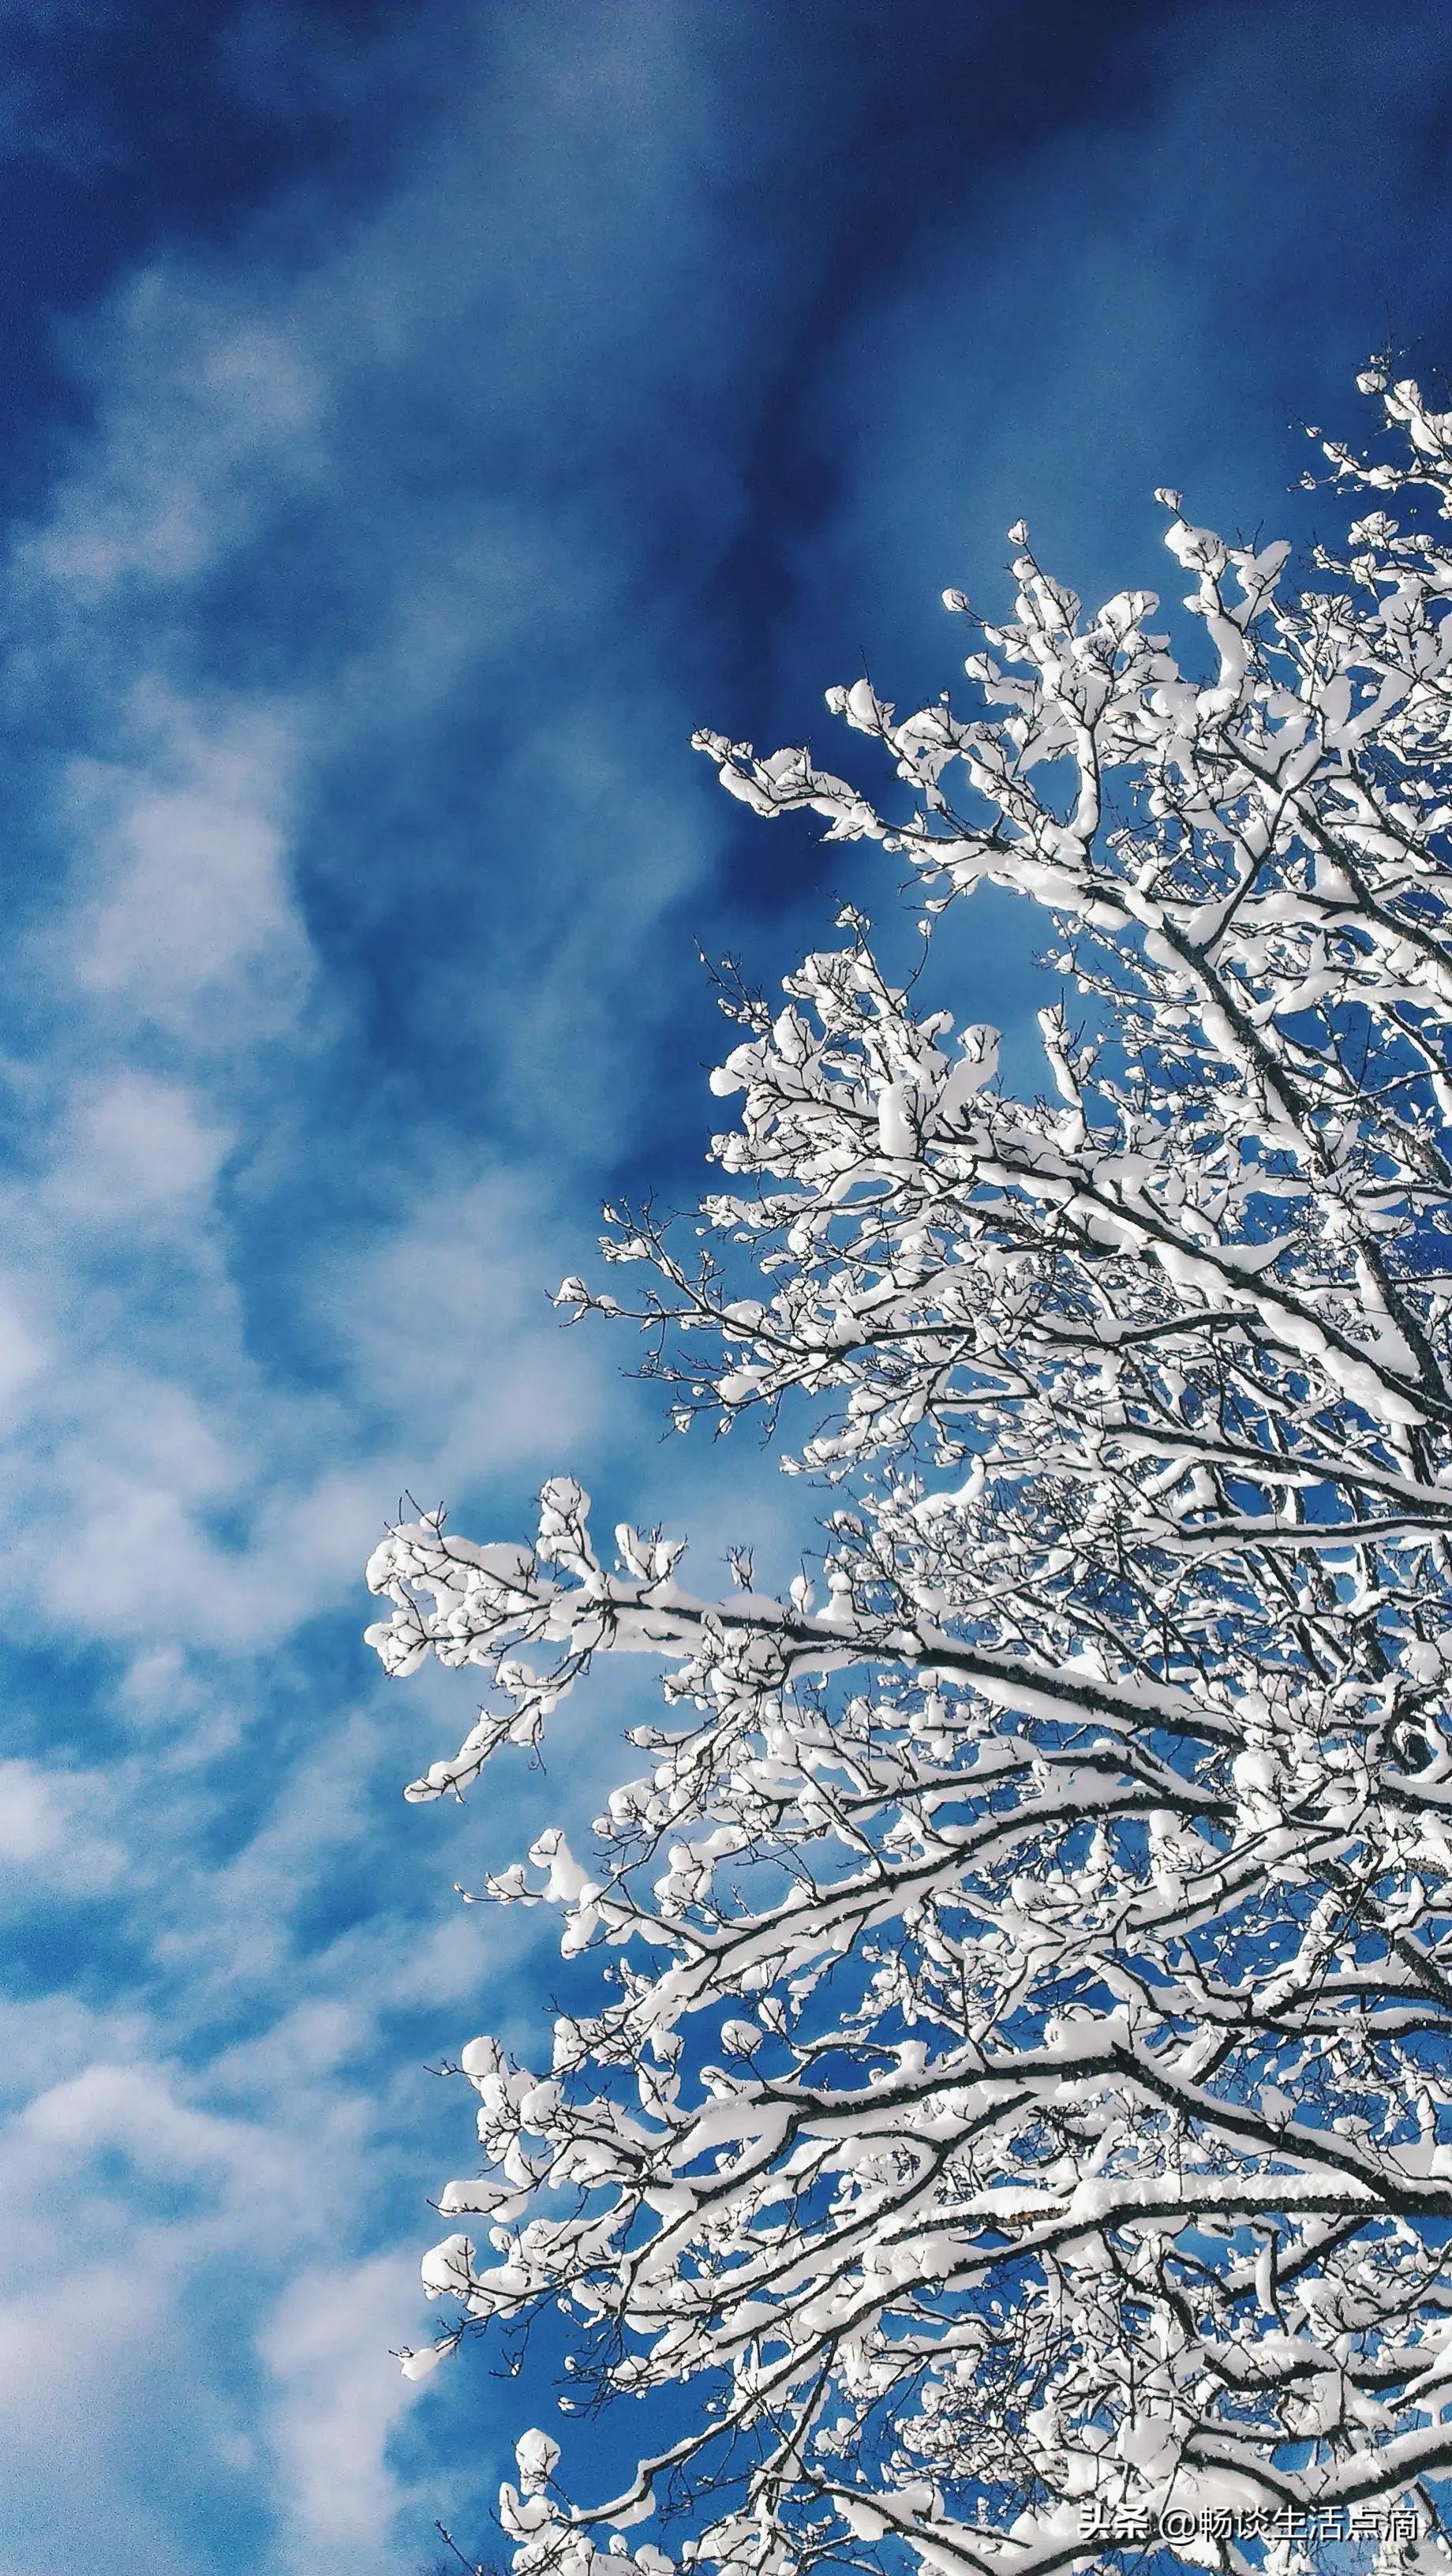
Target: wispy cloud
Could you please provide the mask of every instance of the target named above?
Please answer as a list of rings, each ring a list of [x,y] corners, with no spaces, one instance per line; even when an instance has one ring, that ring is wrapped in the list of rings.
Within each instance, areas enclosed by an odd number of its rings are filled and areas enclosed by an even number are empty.
[[[46,884],[10,965],[12,1069],[24,1113],[0,1335],[12,1507],[8,1614],[35,1645],[103,1659],[96,1696],[33,1705],[27,1747],[4,1768],[3,1860],[27,1881],[36,1975],[69,1978],[95,2000],[38,2039],[4,2144],[11,2272],[0,2301],[9,2491],[27,2494],[26,2576],[101,2550],[118,2570],[382,2571],[407,2494],[388,2442],[414,2394],[387,2357],[417,2315],[420,2090],[393,2062],[400,2030],[435,2051],[481,1975],[483,1925],[446,1899],[455,1827],[429,1831],[430,1886],[396,1845],[424,1702],[375,1714],[355,1644],[361,1556],[405,1485],[494,1496],[513,1519],[544,1472],[625,1432],[610,1355],[561,1331],[542,1293],[576,1253],[549,1164],[619,1145],[640,1105],[624,1066],[663,998],[647,966],[653,928],[709,858],[695,808],[639,777],[624,742],[687,729],[646,637],[630,633],[656,528],[603,506],[623,436],[652,436],[637,383],[624,403],[611,350],[656,331],[647,236],[671,207],[702,250],[681,132],[640,155],[539,27],[506,33],[377,198],[325,221],[292,211],[224,254],[159,253],[66,336],[91,417],[5,573],[10,713],[36,746],[26,821]],[[594,34],[595,77],[647,115],[672,91],[670,40],[633,67]],[[460,818],[448,763],[466,722],[497,744],[489,810]],[[358,790],[384,762],[405,801],[378,852]],[[406,1032],[434,1015],[444,1079],[420,1093]],[[677,430],[646,466],[661,490],[702,470]],[[461,1101],[456,1065],[471,1047],[487,1069]],[[700,330],[683,313],[661,383]],[[592,147],[577,174],[563,168],[571,127]],[[548,220],[528,173],[550,164]]]

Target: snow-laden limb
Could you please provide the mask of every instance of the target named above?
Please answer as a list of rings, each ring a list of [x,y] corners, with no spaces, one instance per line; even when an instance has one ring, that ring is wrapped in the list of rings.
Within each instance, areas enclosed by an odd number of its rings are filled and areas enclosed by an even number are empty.
[[[820,1588],[689,1590],[677,1542],[622,1526],[602,1549],[575,1483],[547,1485],[533,1544],[472,1545],[433,1514],[391,1532],[368,1571],[392,1613],[368,1633],[392,1673],[435,1657],[489,1676],[479,1724],[409,1795],[459,1790],[508,1741],[529,1745],[600,1654],[652,1659],[668,1705],[586,1845],[553,1828],[483,1893],[562,1908],[565,1952],[604,1951],[613,1983],[558,2021],[547,2066],[524,2068],[483,2037],[462,2052],[485,2161],[441,2196],[453,2233],[425,2259],[425,2283],[467,2328],[559,2307],[576,2325],[579,2398],[669,2399],[669,2423],[608,2499],[567,2503],[553,2438],[528,2432],[501,2508],[522,2571],[669,2570],[648,2519],[680,2560],[784,2576],[825,2557],[975,2576],[1087,2566],[1161,2525],[1189,2563],[1288,2572],[1306,2518],[1401,2500],[1383,2565],[1446,2569],[1437,2482],[1452,2475],[1452,1557],[1452,938],[1452,547],[1452,420],[1371,370],[1403,461],[1368,465],[1328,444],[1334,487],[1387,494],[1299,596],[1284,595],[1286,547],[1231,547],[1162,500],[1208,655],[1182,672],[1138,591],[1085,620],[1016,533],[1018,601],[966,665],[974,696],[899,717],[865,680],[829,700],[893,765],[891,811],[809,757],[698,736],[729,789],[766,817],[802,809],[914,863],[930,914],[991,878],[1044,906],[1089,1034],[1059,1004],[1041,1015],[1053,1096],[1025,1104],[998,1088],[996,1036],[894,986],[857,919],[786,981],[784,1008],[728,995],[743,1032],[712,1087],[741,1105],[689,1259],[651,1219],[619,1215],[604,1252],[647,1283],[632,1303],[569,1279],[560,1304],[638,1318],[681,1425],[781,1413],[830,1502]]]

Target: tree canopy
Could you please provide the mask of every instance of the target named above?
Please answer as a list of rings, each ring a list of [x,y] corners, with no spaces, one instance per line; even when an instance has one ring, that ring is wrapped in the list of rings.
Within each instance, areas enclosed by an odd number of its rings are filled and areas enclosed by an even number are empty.
[[[1144,591],[1084,614],[1017,529],[1013,617],[975,626],[968,687],[902,718],[862,679],[828,703],[888,758],[881,803],[810,756],[698,735],[726,788],[768,819],[805,809],[917,874],[925,923],[992,881],[1044,910],[1061,994],[1039,1018],[1052,1096],[1017,1100],[1000,1084],[997,1038],[893,981],[856,912],[786,980],[784,1007],[729,989],[741,1035],[712,1086],[741,1105],[693,1224],[615,1210],[604,1246],[623,1294],[569,1279],[562,1307],[636,1317],[681,1429],[765,1414],[792,1469],[823,1490],[821,1576],[769,1595],[742,1554],[724,1599],[687,1588],[675,1539],[622,1526],[600,1547],[576,1483],[552,1481],[531,1543],[473,1544],[431,1513],[390,1533],[368,1569],[392,1614],[368,1633],[391,1674],[437,1659],[489,1675],[479,1723],[407,1793],[438,1797],[539,1732],[599,1656],[633,1654],[660,1668],[665,1701],[582,1851],[552,1829],[488,1893],[562,1908],[564,1952],[608,1951],[611,1984],[559,2019],[537,2069],[478,2037],[463,2050],[485,2165],[442,2195],[452,2232],[423,2265],[456,2321],[406,2368],[419,2376],[473,2327],[563,2312],[577,2408],[626,2397],[632,2464],[610,2496],[575,2497],[552,2435],[527,2430],[500,2509],[523,2576],[694,2565],[780,2576],[825,2560],[964,2576],[1088,2566],[1152,2544],[1193,2565],[1288,2568],[1316,2539],[1381,2532],[1382,2564],[1447,2569],[1436,2482],[1452,2470],[1452,1741],[1447,1715],[1452,1577],[1452,942],[1452,419],[1376,366],[1359,380],[1382,414],[1369,458],[1324,444],[1348,532],[1287,585],[1288,546],[1229,544],[1162,499],[1204,650],[1176,656]],[[668,2438],[634,2440],[669,2393]]]

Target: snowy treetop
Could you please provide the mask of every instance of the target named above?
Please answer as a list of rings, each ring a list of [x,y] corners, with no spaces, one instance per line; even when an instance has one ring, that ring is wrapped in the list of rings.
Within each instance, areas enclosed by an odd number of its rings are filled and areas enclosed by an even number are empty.
[[[609,1954],[608,1999],[562,2017],[537,2069],[479,2038],[463,2052],[485,2161],[442,2205],[479,2223],[429,2254],[424,2279],[467,2327],[559,2306],[576,2326],[578,2398],[700,2389],[694,2427],[658,2443],[611,2498],[568,2503],[551,2437],[527,2432],[503,2508],[522,2576],[626,2554],[649,2576],[686,2561],[788,2576],[822,2558],[971,2576],[1100,2564],[1115,2514],[1166,2515],[1183,2562],[1289,2571],[1295,2541],[1220,2529],[1227,2516],[1408,2500],[1384,2565],[1447,2569],[1435,2482],[1452,2471],[1452,1718],[1452,1242],[1452,546],[1452,419],[1372,369],[1393,462],[1327,443],[1334,492],[1385,498],[1290,589],[1286,545],[1233,546],[1160,499],[1206,652],[1186,673],[1137,590],[1086,617],[1015,529],[1014,612],[975,635],[969,694],[899,717],[865,680],[828,693],[831,710],[885,752],[893,783],[881,806],[808,755],[697,736],[728,790],[768,819],[804,810],[915,870],[927,921],[989,880],[1043,908],[1062,994],[1039,1020],[1053,1091],[1030,1103],[1002,1091],[996,1033],[891,981],[856,914],[767,1001],[728,995],[741,1034],[711,1085],[737,1111],[693,1235],[620,1210],[602,1247],[639,1293],[565,1282],[564,1310],[635,1316],[681,1427],[778,1416],[823,1511],[821,1577],[762,1594],[744,1557],[724,1598],[685,1587],[676,1540],[623,1527],[602,1547],[571,1479],[547,1485],[533,1543],[474,1546],[434,1514],[392,1531],[368,1569],[391,1614],[368,1634],[394,1674],[435,1657],[488,1675],[479,1723],[408,1794],[458,1790],[508,1743],[531,1744],[599,1656],[627,1652],[660,1667],[666,1705],[633,1731],[643,1761],[592,1828],[549,1831],[487,1894],[562,1909],[565,1951]]]

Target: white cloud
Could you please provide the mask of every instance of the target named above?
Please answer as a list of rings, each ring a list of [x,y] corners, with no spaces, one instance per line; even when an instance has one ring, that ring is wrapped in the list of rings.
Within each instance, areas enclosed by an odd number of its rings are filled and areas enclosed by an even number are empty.
[[[232,1140],[232,1129],[209,1118],[190,1089],[129,1066],[108,1075],[80,1081],[73,1092],[66,1137],[44,1185],[43,1198],[89,1225],[174,1211],[207,1195]]]
[[[486,1474],[541,1481],[564,1448],[590,1444],[612,1404],[614,1370],[598,1345],[566,1329],[548,1300],[566,1266],[572,1238],[551,1208],[544,1188],[527,1174],[497,1168],[481,1176],[446,1172],[400,1207],[393,1227],[352,1263],[322,1263],[310,1284],[315,1307],[353,1356],[358,1383],[384,1399],[395,1424],[389,1447],[408,1474],[451,1485]]]
[[[8,2217],[0,2264],[0,2480],[24,2522],[16,2532],[27,2576],[52,2576],[90,2557],[125,2576],[198,2576],[226,2562],[229,2517],[260,2518],[257,2566],[344,2572],[341,2560],[304,2551],[333,2532],[361,2544],[347,2573],[379,2567],[399,2498],[382,2455],[389,2426],[409,2395],[387,2357],[390,2324],[410,2305],[406,2254],[350,2260],[333,2203],[363,2183],[368,2126],[345,2085],[330,2096],[312,2080],[244,2119],[198,2104],[174,2068],[135,2057],[84,2063],[45,2086],[0,2132],[0,2182]]]
[[[42,595],[62,589],[78,606],[99,606],[134,582],[163,587],[193,583],[245,543],[282,497],[315,491],[330,462],[318,421],[326,389],[313,356],[302,346],[275,277],[269,318],[258,315],[248,260],[174,259],[161,254],[124,279],[98,324],[95,314],[67,323],[61,336],[76,373],[88,379],[104,424],[102,437],[82,443],[69,471],[56,480],[47,514],[17,550],[16,574],[42,614]]]
[[[46,1345],[25,1310],[33,1301],[33,1292],[23,1280],[13,1285],[0,1277],[0,1405],[8,1412],[14,1400],[33,1384],[46,1364]]]
[[[191,705],[154,681],[130,688],[114,716],[123,738],[136,742],[131,760],[72,760],[55,803],[56,822],[81,852],[78,905],[66,932],[67,960],[79,991],[100,1006],[117,1035],[130,1023],[181,1034],[206,1054],[220,1037],[253,1045],[288,1026],[302,1005],[311,973],[308,945],[287,876],[285,831],[302,716],[215,698]]]
[[[387,2254],[346,2269],[322,2261],[303,2269],[280,2298],[263,2340],[263,2354],[278,2389],[270,2427],[286,2507],[287,2563],[300,2576],[353,2576],[361,2551],[369,2551],[404,2502],[386,2459],[388,2437],[416,2394],[388,2352],[400,2340],[399,2321],[417,2302],[417,2262]]]
[[[120,1844],[95,1830],[95,1821],[109,1813],[112,1803],[104,1775],[64,1769],[50,1771],[33,1760],[0,1759],[0,1888],[10,1870],[16,1872],[16,1894],[23,1895],[26,1888],[62,1888],[94,1894],[114,1884],[126,1858]]]
[[[694,720],[653,588],[663,526],[706,492],[724,545],[742,502],[711,417],[737,374],[742,333],[712,285],[709,87],[665,17],[528,26],[504,12],[371,202],[293,204],[231,246],[156,256],[62,335],[91,417],[4,575],[8,703],[39,742],[31,826],[56,885],[23,938],[11,991],[29,1062],[33,1180],[0,1284],[0,1392],[13,1402],[5,1615],[61,1676],[33,1711],[41,1746],[0,1770],[0,1853],[49,1900],[41,1970],[86,1992],[13,2027],[18,2108],[0,2137],[0,2392],[11,2399],[0,2487],[30,2496],[23,2576],[94,2560],[121,2576],[397,2576],[401,2482],[388,2450],[410,2396],[388,2348],[421,2335],[422,2199],[453,2155],[414,2142],[436,2112],[416,2060],[517,2009],[510,1972],[541,1927],[487,1924],[448,1893],[513,1798],[556,1796],[518,1765],[488,1815],[405,1811],[397,1795],[432,1734],[456,1742],[457,1691],[398,1694],[301,1660],[299,1633],[350,1598],[363,1625],[362,1560],[402,1487],[462,1496],[518,1525],[543,1474],[631,1444],[619,1339],[563,1331],[546,1298],[592,1224],[593,1170],[650,1114],[635,1054],[670,1000],[660,932],[726,832],[654,770]],[[420,1098],[389,1058],[405,1008],[446,1029],[473,1088]],[[461,823],[439,766],[469,726],[481,813]],[[651,499],[639,521],[610,503],[625,455]],[[579,1785],[614,1757],[580,1734]],[[455,21],[425,8],[417,42],[432,49]]]

